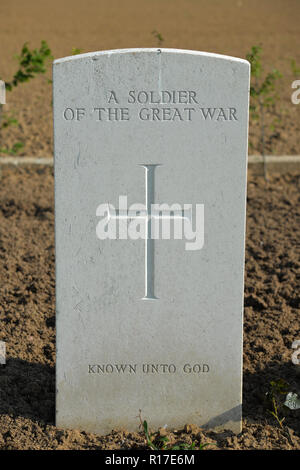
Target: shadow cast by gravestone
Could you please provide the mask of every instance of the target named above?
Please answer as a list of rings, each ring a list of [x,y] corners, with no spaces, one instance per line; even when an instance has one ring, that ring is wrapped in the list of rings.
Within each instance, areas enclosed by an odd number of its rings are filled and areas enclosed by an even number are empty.
[[[55,368],[45,364],[35,363],[31,363],[20,359],[8,358],[6,365],[0,366],[0,415],[7,414],[13,417],[22,417],[31,419],[41,421],[47,424],[55,424]]]
[[[226,428],[226,423],[230,422],[239,422],[241,418],[242,412],[242,405],[237,405],[237,406],[209,420],[208,422],[201,426],[204,430],[208,430],[222,426]]]

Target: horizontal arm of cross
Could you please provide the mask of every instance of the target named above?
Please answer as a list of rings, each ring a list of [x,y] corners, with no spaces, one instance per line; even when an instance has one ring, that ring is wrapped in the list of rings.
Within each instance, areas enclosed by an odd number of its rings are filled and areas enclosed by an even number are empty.
[[[134,219],[139,218],[149,220],[150,218],[161,219],[186,219],[191,220],[191,209],[185,210],[187,209],[179,210],[158,210],[154,209],[156,210],[152,210],[150,214],[145,210],[121,210],[109,211],[109,218],[112,219],[116,218],[117,219]]]
[[[191,220],[191,209],[186,210],[185,209],[181,210],[152,210],[152,217],[160,219],[186,219]]]
[[[134,211],[136,210],[116,210],[113,212],[109,211],[109,218],[126,219],[135,219],[137,218],[148,219],[148,214],[146,210],[142,211],[140,210]]]

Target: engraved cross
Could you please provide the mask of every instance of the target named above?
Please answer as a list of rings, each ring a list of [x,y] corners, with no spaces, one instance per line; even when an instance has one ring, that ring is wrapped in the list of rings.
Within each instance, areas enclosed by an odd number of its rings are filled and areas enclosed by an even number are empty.
[[[157,211],[152,209],[154,203],[155,185],[155,170],[161,164],[144,164],[140,165],[145,169],[146,203],[145,205],[146,209],[144,211],[116,210],[115,215],[111,215],[111,218],[124,219],[129,219],[140,218],[144,219],[146,225],[145,236],[145,293],[143,300],[149,300],[157,299],[154,293],[154,240],[152,237],[152,223],[153,219],[168,219],[172,220],[180,218],[181,219],[191,219],[191,210],[176,210],[168,211],[161,210]]]

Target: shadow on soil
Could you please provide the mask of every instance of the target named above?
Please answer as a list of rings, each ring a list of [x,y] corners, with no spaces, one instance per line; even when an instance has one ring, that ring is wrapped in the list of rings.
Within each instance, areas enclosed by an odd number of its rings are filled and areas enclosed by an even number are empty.
[[[9,358],[6,365],[0,365],[0,414],[8,414],[14,417],[19,416],[33,419],[44,422],[48,424],[54,424],[55,418],[55,369],[49,366],[37,363],[31,363],[19,359]]]
[[[254,373],[244,372],[243,379],[243,418],[250,423],[262,423],[267,422],[276,426],[276,420],[268,413],[269,405],[266,398],[266,392],[268,391],[270,382],[282,379],[289,384],[289,391],[300,393],[300,365],[296,366],[292,362],[288,363],[274,363],[267,364],[265,369]],[[293,429],[296,434],[300,436],[300,410],[290,410],[284,406],[279,414],[281,417],[285,416],[284,424]]]

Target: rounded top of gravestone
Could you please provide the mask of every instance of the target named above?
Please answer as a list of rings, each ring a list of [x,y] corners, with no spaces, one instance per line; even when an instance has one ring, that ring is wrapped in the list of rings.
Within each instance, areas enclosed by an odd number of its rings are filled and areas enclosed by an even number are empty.
[[[54,60],[53,65],[57,65],[69,61],[92,58],[90,59],[95,60],[104,56],[110,56],[118,54],[143,54],[147,53],[150,54],[187,54],[195,56],[199,56],[212,59],[223,60],[229,61],[236,62],[250,66],[250,64],[247,60],[230,56],[219,54],[200,51],[180,49],[170,48],[131,48],[127,49],[118,49],[99,51],[92,52],[64,57],[59,59]]]

